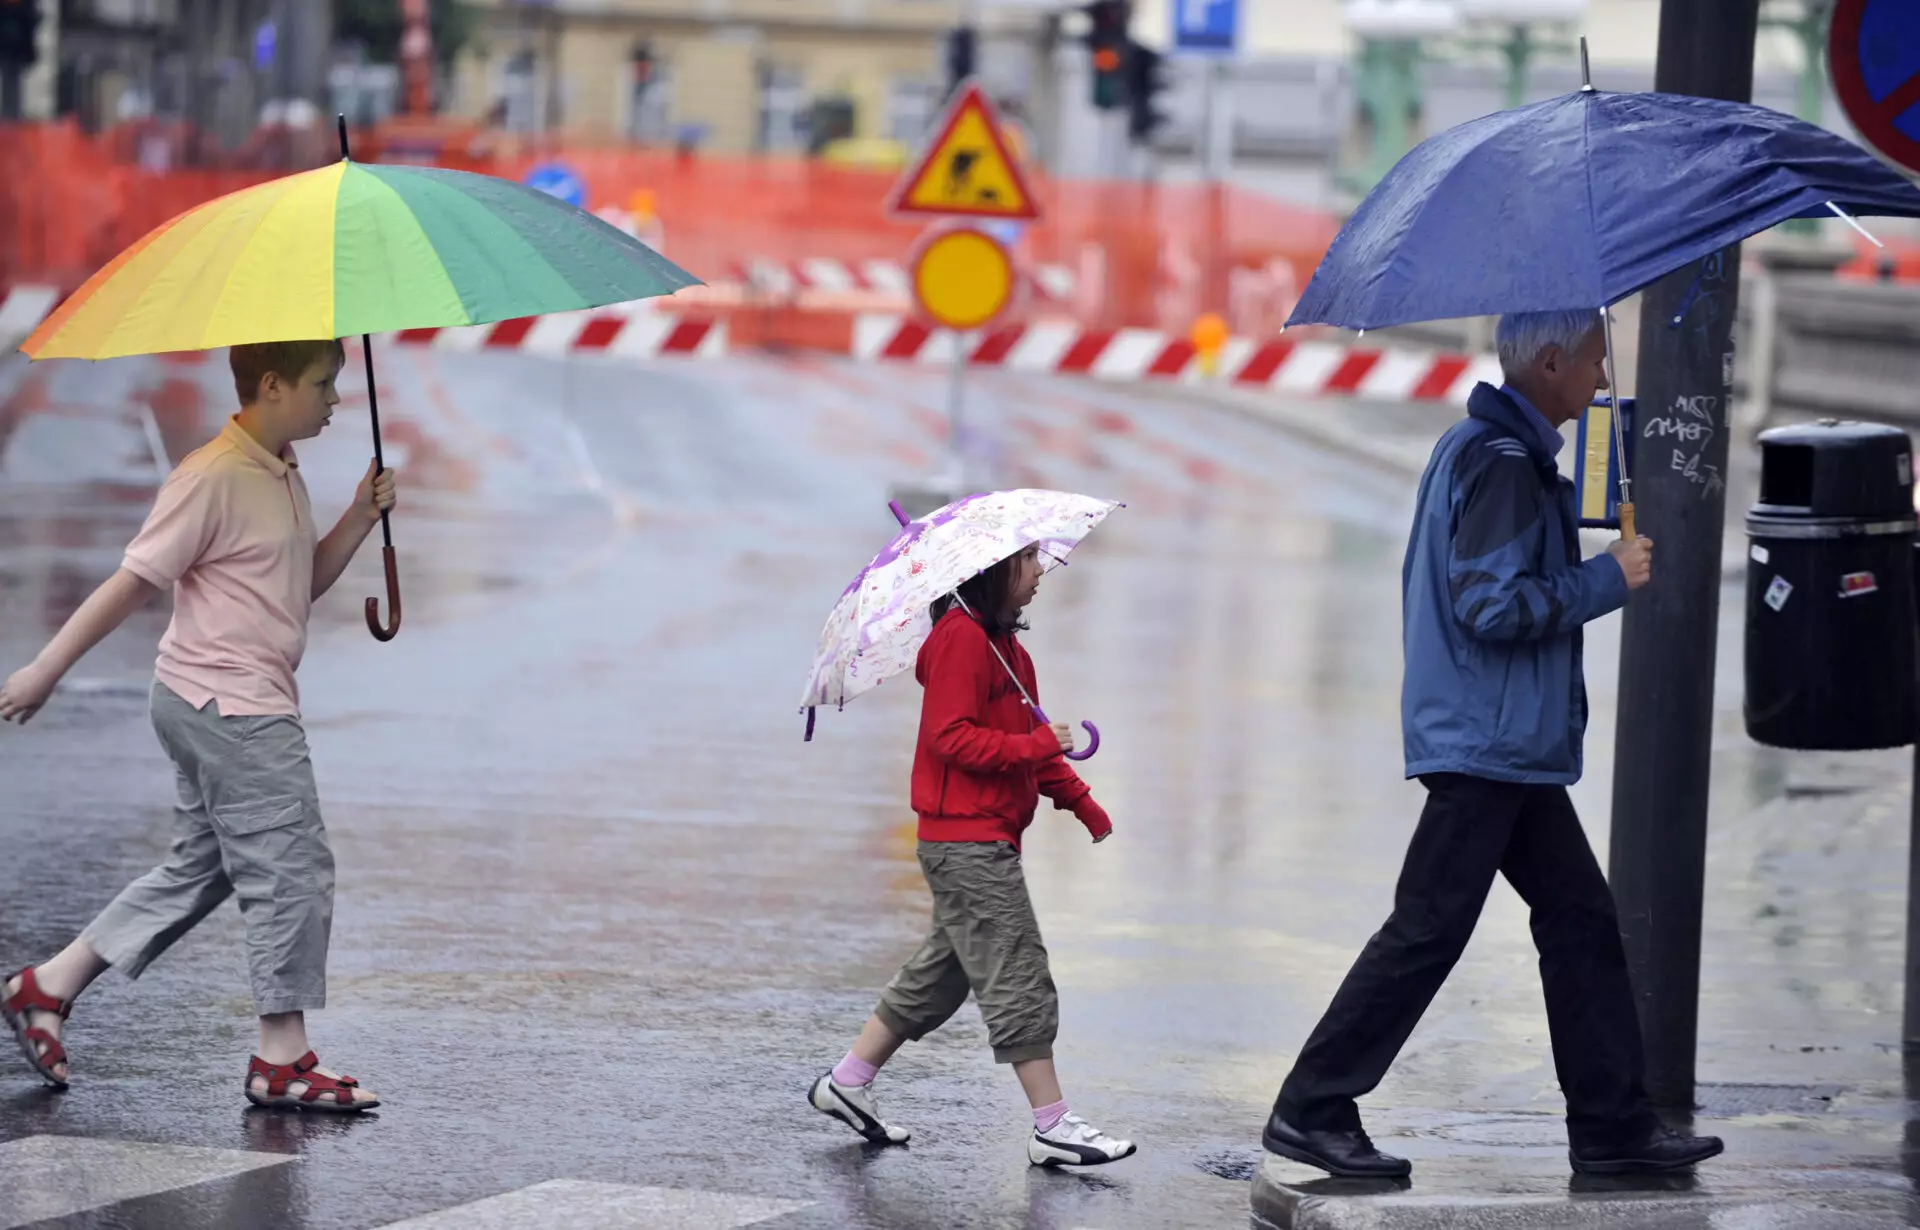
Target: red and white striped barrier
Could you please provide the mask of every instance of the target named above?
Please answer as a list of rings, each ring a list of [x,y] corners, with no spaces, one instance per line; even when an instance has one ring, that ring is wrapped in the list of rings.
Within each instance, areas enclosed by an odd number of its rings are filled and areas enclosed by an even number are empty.
[[[1084,376],[1118,382],[1146,381],[1205,382],[1300,395],[1354,396],[1381,401],[1431,400],[1463,403],[1477,381],[1500,381],[1497,359],[1341,344],[1285,337],[1261,341],[1233,337],[1223,346],[1209,374],[1191,342],[1176,336],[1146,329],[1092,330],[1069,322],[1016,325],[969,335],[961,342],[952,334],[899,315],[856,315],[849,329],[825,329],[798,347],[849,354],[855,361],[946,366],[954,362],[956,345],[965,345],[968,365],[1040,374]],[[580,354],[632,359],[667,357],[719,358],[732,347],[725,314],[681,314],[642,304],[594,311],[570,312],[469,327],[405,330],[388,336],[397,343],[455,353],[511,350],[551,358]],[[19,286],[0,295],[0,342],[17,345],[59,301],[59,291],[50,287]],[[835,317],[801,314],[792,318],[831,322]]]
[[[508,320],[486,325],[450,328],[403,330],[391,336],[401,345],[419,345],[452,352],[511,349],[556,359],[571,354],[597,354],[613,357],[644,359],[667,356],[715,358],[727,353],[727,329],[724,322],[710,317],[686,317],[649,311],[624,312],[577,312]]]
[[[551,358],[576,353],[641,359],[665,356],[716,358],[727,353],[727,323],[710,315],[680,315],[624,305],[604,310],[560,313],[475,326],[405,330],[385,335],[390,341],[454,352],[511,349]],[[0,294],[0,344],[19,345],[63,297],[56,287],[23,284]]]
[[[1016,325],[971,336],[965,341],[967,365],[1046,374],[1079,375],[1118,381],[1161,379],[1191,382],[1211,380],[1244,388],[1262,388],[1305,395],[1349,395],[1384,401],[1443,400],[1462,404],[1478,381],[1500,382],[1497,358],[1349,346],[1283,337],[1261,342],[1235,337],[1224,345],[1209,376],[1193,344],[1185,339],[1145,329],[1090,330],[1071,324]],[[944,366],[956,360],[956,336],[906,318],[870,315],[856,320],[853,357],[865,361],[901,361]]]
[[[756,259],[733,263],[728,270],[730,279],[768,293],[786,295],[807,292],[832,294],[873,293],[906,298],[911,292],[909,273],[899,262],[876,259],[854,262],[833,258],[810,258],[784,261]],[[1029,283],[1038,298],[1058,302],[1071,301],[1077,284],[1073,270],[1057,263],[1033,266]]]

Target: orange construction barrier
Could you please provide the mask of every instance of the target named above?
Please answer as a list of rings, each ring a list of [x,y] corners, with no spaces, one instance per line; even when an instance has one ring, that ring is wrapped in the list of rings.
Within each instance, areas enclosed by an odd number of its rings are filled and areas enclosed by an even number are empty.
[[[1064,315],[1094,327],[1142,327],[1181,332],[1204,313],[1220,314],[1234,334],[1257,336],[1275,331],[1337,231],[1339,219],[1229,186],[1036,179],[1044,220],[1023,229],[1015,254],[1026,270],[1054,265],[1071,276],[1069,295],[1027,302],[1027,314]],[[484,154],[451,147],[442,159],[517,179],[538,162],[561,160],[573,167],[589,188],[588,208],[628,209],[636,199],[649,200],[665,254],[710,283],[732,282],[747,263],[829,259],[856,266],[873,259],[903,265],[923,225],[887,218],[883,206],[894,177],[888,172],[791,157],[720,157],[623,146],[594,148],[525,142],[490,133]],[[194,204],[282,173],[267,169],[155,170],[140,166],[141,151],[154,149],[155,132],[85,135],[69,123],[0,126],[0,285],[52,281],[69,289],[157,224]],[[278,163],[319,157],[309,141],[298,150],[262,147]],[[167,131],[168,148],[191,149],[191,134]],[[364,139],[375,158],[383,145],[378,130]]]

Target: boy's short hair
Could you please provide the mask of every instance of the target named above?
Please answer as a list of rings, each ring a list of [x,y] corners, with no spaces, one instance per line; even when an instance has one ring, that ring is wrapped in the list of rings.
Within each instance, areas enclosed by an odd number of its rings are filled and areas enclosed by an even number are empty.
[[[344,345],[339,339],[283,341],[230,346],[230,366],[239,400],[243,406],[252,404],[257,398],[261,380],[270,372],[289,382],[298,381],[313,364],[323,359],[331,358],[337,367],[345,365]]]

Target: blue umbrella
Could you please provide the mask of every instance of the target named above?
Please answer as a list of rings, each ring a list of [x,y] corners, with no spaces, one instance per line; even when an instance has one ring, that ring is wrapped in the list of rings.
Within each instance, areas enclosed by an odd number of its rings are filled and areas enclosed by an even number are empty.
[[[1766,108],[1727,101],[1653,93],[1618,93],[1588,89],[1467,122],[1428,139],[1403,158],[1364,200],[1336,237],[1287,322],[1370,329],[1429,320],[1612,305],[1673,271],[1791,218],[1848,215],[1920,216],[1920,190],[1871,155],[1837,134]]]
[[[1534,311],[1595,309],[1607,323],[1608,384],[1617,390],[1608,307],[1675,271],[1791,218],[1863,215],[1920,216],[1920,190],[1864,150],[1834,133],[1763,107],[1689,96],[1598,91],[1589,82],[1581,91],[1470,121],[1427,139],[1396,164],[1342,227],[1286,324],[1320,323],[1362,330],[1430,320]],[[1623,536],[1635,534],[1624,442],[1614,407]]]

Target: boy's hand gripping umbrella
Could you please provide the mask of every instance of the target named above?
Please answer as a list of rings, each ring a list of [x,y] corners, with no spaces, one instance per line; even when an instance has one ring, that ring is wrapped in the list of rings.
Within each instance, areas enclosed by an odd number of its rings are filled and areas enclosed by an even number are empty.
[[[1040,545],[1043,571],[1064,564],[1067,553],[1119,503],[1040,488],[971,495],[918,520],[910,520],[895,502],[888,505],[903,528],[895,538],[846,588],[824,627],[803,705],[810,740],[818,705],[840,705],[914,665],[920,647],[931,630],[929,606],[983,570],[1033,545]],[[1052,724],[995,645],[994,652],[1038,722]],[[1091,757],[1099,747],[1099,730],[1090,722],[1082,721],[1090,745],[1065,755],[1077,761]]]
[[[360,164],[350,159],[345,121],[340,117],[340,162],[263,183],[196,206],[156,228],[96,273],[45,320],[20,348],[32,358],[94,359],[208,349],[248,343],[362,337],[377,471],[384,469],[371,343],[373,334],[416,328],[458,327],[602,306],[671,293],[700,281],[617,228],[538,189],[495,177],[428,166]],[[397,634],[401,613],[399,582],[388,515],[381,516],[389,614],[382,620],[379,599],[368,598],[365,613],[372,634],[385,642]]]

